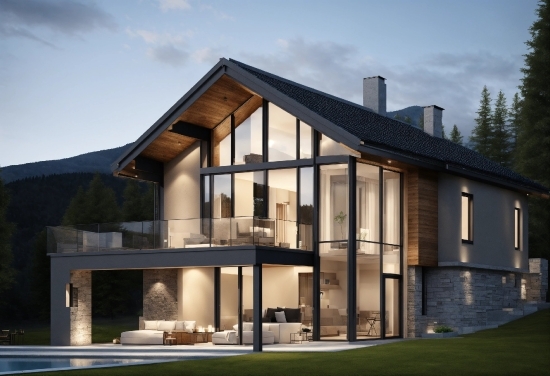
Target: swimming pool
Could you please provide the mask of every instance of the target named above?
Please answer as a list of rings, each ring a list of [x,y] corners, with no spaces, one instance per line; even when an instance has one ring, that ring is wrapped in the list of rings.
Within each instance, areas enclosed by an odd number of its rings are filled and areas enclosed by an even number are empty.
[[[157,360],[138,358],[101,358],[67,357],[63,358],[59,357],[0,357],[0,375],[18,373],[44,372],[49,371],[81,368],[117,366],[135,364],[144,364],[164,362],[169,360]]]

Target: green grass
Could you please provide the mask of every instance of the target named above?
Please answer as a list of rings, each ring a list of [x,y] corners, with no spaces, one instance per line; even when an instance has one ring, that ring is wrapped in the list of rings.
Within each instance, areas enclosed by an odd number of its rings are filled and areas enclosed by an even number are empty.
[[[467,335],[462,338],[413,340],[378,346],[334,353],[261,353],[215,359],[165,363],[161,364],[49,373],[49,375],[144,375],[210,375],[214,374],[233,375],[331,375],[487,375],[550,375],[550,310],[545,310],[508,324],[500,328]]]
[[[111,343],[115,337],[120,337],[121,332],[138,329],[138,316],[111,319],[99,318],[94,318],[92,324],[92,343]],[[15,325],[3,325],[8,329],[13,330],[21,328],[25,330],[24,341],[24,345],[50,345],[50,325],[42,323],[26,323]]]

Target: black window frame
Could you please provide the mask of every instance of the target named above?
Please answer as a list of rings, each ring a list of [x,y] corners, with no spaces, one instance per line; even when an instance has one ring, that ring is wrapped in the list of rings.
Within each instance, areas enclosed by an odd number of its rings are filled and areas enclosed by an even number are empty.
[[[468,199],[468,214],[467,212],[468,220],[468,239],[466,239],[462,238],[462,222],[464,213],[462,211],[462,201],[461,204],[461,239],[463,244],[473,244],[473,239],[474,234],[473,227],[473,200],[474,196],[470,193],[462,192],[461,197],[467,197]]]

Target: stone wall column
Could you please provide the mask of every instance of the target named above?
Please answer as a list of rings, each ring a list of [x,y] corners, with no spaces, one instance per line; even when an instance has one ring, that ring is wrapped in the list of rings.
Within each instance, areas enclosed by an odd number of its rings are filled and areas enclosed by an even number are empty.
[[[92,341],[92,284],[91,271],[87,270],[76,270],[70,272],[70,281],[74,288],[78,289],[78,306],[70,308],[70,346],[81,345],[90,345]]]
[[[526,300],[529,302],[545,302],[548,290],[548,260],[540,258],[529,259],[529,273],[524,275],[526,282]]]
[[[416,266],[408,266],[407,271],[407,306],[406,310],[407,330],[407,337],[412,338],[421,337],[421,335],[425,330],[425,318],[422,314],[422,267]]]
[[[143,316],[145,320],[177,320],[178,316],[178,301],[177,297],[178,289],[178,283],[177,279],[178,273],[178,269],[173,268],[169,269],[143,269]]]

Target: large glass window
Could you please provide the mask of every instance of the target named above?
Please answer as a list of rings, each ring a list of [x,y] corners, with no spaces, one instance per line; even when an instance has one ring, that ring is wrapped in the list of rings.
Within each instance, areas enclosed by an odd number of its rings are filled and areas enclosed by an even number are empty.
[[[275,244],[282,247],[297,248],[296,242],[297,238],[297,173],[296,169],[284,169],[280,170],[268,170],[269,202],[269,212],[268,217],[275,220]]]
[[[320,258],[321,276],[320,280],[321,302],[320,316],[321,322],[320,338],[329,340],[338,339],[343,340],[347,339],[348,302],[347,297],[347,267],[348,263],[347,250],[348,208],[348,173],[347,164],[320,166],[320,203],[319,208],[320,214],[319,218],[320,234]]]
[[[473,195],[463,192],[461,199],[461,223],[462,243],[473,243],[473,237],[472,218],[473,212]]]
[[[213,155],[212,166],[225,166],[231,164],[231,116],[229,116],[216,127],[213,131]]]
[[[235,194],[235,217],[240,217],[265,216],[264,211],[264,171],[254,171],[256,172],[235,173],[234,178],[235,186],[234,190]]]
[[[320,134],[320,148],[319,152],[321,156],[345,155],[349,155],[353,154],[350,149],[349,149],[325,135]]]
[[[268,122],[269,126],[268,135],[269,161],[295,160],[296,159],[296,118],[272,103],[269,103],[269,118]]]
[[[212,244],[229,245],[231,241],[232,196],[231,174],[225,174],[223,175],[215,175],[214,178],[212,214]]]
[[[348,181],[347,164],[338,164],[334,165],[326,165],[320,167],[320,241],[347,240],[348,216]]]
[[[303,122],[300,122],[300,159],[307,159],[312,158],[312,144],[313,134],[311,126]]]
[[[299,219],[299,241],[298,248],[306,250],[312,250],[313,244],[312,230],[313,220],[313,209],[314,203],[313,196],[314,176],[312,167],[300,168],[300,196]]]
[[[240,124],[236,124],[235,133],[235,158],[234,165],[242,164],[259,163],[263,162],[262,151],[262,107],[260,107],[249,117]]]
[[[380,235],[379,202],[379,178],[380,168],[375,166],[357,163],[357,177],[356,188],[357,192],[356,201],[357,212],[356,229],[356,238],[358,241],[357,252],[367,254],[379,254],[379,245],[374,242],[379,242]]]

